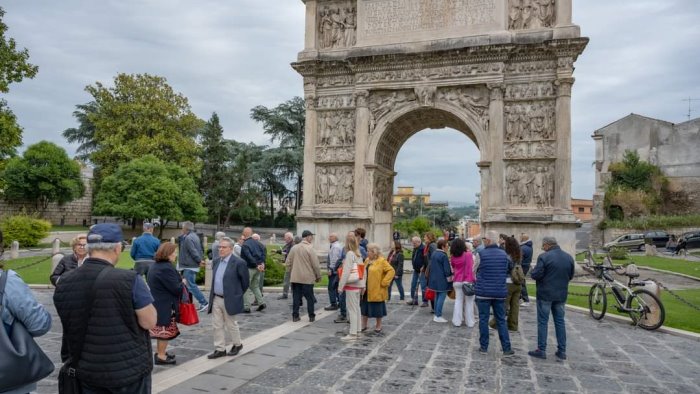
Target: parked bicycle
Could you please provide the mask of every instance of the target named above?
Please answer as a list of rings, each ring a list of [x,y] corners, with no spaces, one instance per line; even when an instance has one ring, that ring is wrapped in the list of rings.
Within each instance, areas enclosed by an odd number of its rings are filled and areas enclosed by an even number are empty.
[[[617,310],[628,314],[635,325],[647,330],[654,330],[663,325],[665,318],[665,309],[660,299],[652,292],[642,287],[649,286],[649,282],[635,280],[640,274],[633,269],[627,269],[623,266],[614,266],[608,255],[602,263],[595,263],[592,253],[588,253],[589,262],[586,266],[599,280],[591,286],[588,297],[589,313],[596,320],[602,320],[607,310],[607,291],[609,287],[617,306]],[[627,286],[616,280],[611,276],[610,271],[629,277]]]

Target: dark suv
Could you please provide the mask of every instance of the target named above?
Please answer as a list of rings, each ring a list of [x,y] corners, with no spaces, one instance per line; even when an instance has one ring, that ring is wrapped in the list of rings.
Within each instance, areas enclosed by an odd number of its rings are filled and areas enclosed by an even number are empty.
[[[669,241],[670,237],[668,233],[664,231],[652,230],[654,231],[649,231],[645,232],[644,236],[644,240],[645,244],[652,244],[659,248],[665,248],[668,241]]]
[[[680,241],[679,239],[679,244],[681,244],[683,248],[688,249],[696,249],[700,248],[700,231],[696,231],[694,232],[684,233]]]

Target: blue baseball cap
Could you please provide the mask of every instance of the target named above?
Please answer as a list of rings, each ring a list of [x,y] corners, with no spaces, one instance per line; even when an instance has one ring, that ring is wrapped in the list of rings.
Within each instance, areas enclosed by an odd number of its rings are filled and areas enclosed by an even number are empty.
[[[116,224],[112,223],[100,223],[92,226],[89,231],[87,237],[87,243],[119,243],[123,241],[123,234],[120,226]]]

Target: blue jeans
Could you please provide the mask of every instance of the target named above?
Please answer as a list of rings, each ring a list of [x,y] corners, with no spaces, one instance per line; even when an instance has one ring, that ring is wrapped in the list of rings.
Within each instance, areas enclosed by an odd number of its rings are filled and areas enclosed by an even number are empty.
[[[414,271],[412,276],[411,287],[411,299],[416,302],[418,301],[418,285],[420,284],[421,289],[422,293],[422,301],[427,302],[425,295],[425,289],[427,285],[425,275],[419,271]]]
[[[400,296],[400,300],[404,300],[405,295],[404,293],[404,289],[402,281],[402,276],[398,276],[398,278],[391,280],[393,281],[389,284],[388,293],[388,298],[390,301],[393,285],[395,282]]]
[[[511,351],[511,345],[505,317],[505,304],[503,299],[485,299],[477,298],[476,301],[477,307],[479,314],[479,328],[480,336],[479,341],[482,349],[488,349],[489,341],[489,332],[488,323],[490,315],[490,309],[493,309],[493,312],[503,352]]]
[[[339,278],[337,272],[329,275],[328,288],[329,301],[331,305],[337,305],[339,300],[338,288],[339,282]]]
[[[208,303],[207,299],[204,296],[196,284],[196,278],[197,272],[189,269],[184,269],[182,273],[183,277],[186,279],[189,292],[196,298],[200,305],[207,305]]]
[[[529,302],[529,298],[526,285],[526,281],[523,281],[522,285],[521,294],[520,298],[525,302]],[[524,275],[527,275],[532,265],[528,264],[526,265],[521,265]]]
[[[544,301],[537,298],[537,307],[538,349],[544,352],[546,349],[548,330],[548,326],[550,311],[553,317],[554,324],[557,342],[557,350],[562,354],[566,354],[566,340],[565,317],[565,302],[560,302]]]
[[[442,309],[447,295],[447,291],[436,291],[435,309],[434,314],[435,312],[435,317],[442,317]]]

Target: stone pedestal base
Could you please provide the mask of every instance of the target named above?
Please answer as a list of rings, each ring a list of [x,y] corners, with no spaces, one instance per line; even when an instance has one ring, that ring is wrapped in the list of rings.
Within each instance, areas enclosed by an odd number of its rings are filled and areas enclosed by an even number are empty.
[[[503,222],[493,221],[482,223],[482,237],[488,231],[492,230],[509,235],[513,235],[519,240],[521,233],[527,233],[533,244],[533,265],[536,261],[537,257],[541,252],[542,238],[546,236],[551,236],[555,237],[562,250],[574,256],[575,252],[577,223],[573,222],[551,222],[547,223],[527,222]]]

